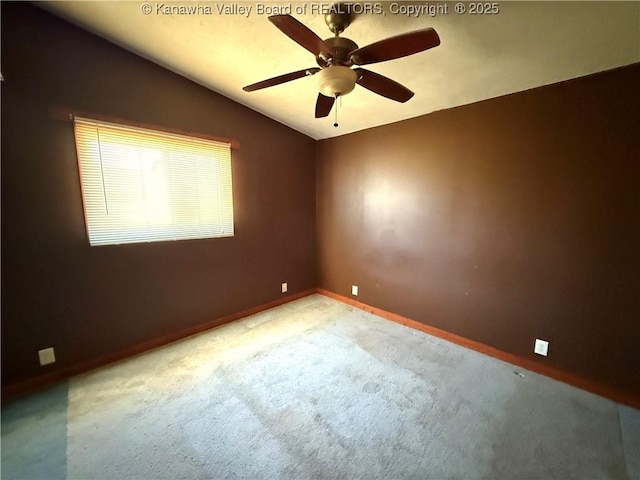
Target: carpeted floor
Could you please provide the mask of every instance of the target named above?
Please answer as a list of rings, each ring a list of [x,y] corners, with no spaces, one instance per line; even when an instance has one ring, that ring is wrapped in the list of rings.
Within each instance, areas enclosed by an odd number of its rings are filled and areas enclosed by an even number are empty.
[[[2,412],[2,479],[166,479],[231,478],[262,479],[386,478],[393,479],[640,479],[640,412],[369,314],[319,295],[313,295],[169,346],[70,380],[51,390],[7,405]]]

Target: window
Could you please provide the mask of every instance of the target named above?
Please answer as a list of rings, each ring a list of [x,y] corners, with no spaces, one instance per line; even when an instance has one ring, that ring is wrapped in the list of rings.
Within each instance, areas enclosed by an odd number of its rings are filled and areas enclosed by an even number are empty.
[[[81,118],[75,118],[75,135],[88,237],[91,245],[102,245],[234,236],[231,162],[231,149],[229,144],[144,129],[123,126]]]

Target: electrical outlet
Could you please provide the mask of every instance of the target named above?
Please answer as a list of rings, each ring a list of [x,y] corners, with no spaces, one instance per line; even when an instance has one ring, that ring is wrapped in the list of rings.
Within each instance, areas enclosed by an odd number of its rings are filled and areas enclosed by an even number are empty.
[[[288,285],[285,281],[284,283],[283,281],[281,289],[282,293],[286,293],[288,290]]]
[[[356,285],[352,285],[352,287],[351,291],[352,295],[357,296],[358,294],[358,286]]]
[[[52,347],[44,349],[38,351],[39,361],[41,366],[43,366],[54,363],[56,362],[54,349],[55,348]]]
[[[544,356],[548,355],[549,342],[540,339],[536,339],[534,349],[534,353]]]

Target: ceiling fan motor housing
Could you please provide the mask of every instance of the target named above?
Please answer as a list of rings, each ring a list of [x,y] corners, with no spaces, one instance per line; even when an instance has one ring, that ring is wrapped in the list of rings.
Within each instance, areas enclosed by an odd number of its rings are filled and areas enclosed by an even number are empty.
[[[332,57],[328,61],[320,55],[316,57],[317,64],[323,67],[330,65],[342,65],[351,66],[353,63],[350,57],[350,53],[358,48],[358,45],[353,41],[345,37],[332,37],[324,40],[324,43],[329,46],[332,52]]]
[[[317,75],[319,79],[319,89],[322,94],[328,97],[342,96],[351,92],[355,87],[358,76],[356,72],[350,68],[345,66],[331,66],[321,70]]]

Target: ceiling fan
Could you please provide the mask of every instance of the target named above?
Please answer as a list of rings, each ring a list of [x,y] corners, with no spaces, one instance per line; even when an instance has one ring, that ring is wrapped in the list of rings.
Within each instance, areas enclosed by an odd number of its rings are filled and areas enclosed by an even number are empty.
[[[433,28],[427,28],[391,37],[360,48],[353,40],[339,36],[350,24],[354,17],[348,4],[333,4],[324,21],[335,36],[324,40],[289,14],[269,16],[269,20],[286,35],[314,55],[319,66],[285,74],[246,86],[242,90],[249,92],[277,85],[310,75],[319,74],[319,90],[315,110],[315,117],[320,118],[328,116],[337,98],[351,92],[357,84],[384,97],[403,103],[413,97],[414,92],[387,77],[365,69],[352,67],[373,64],[407,56],[427,50],[440,44],[439,36]]]

